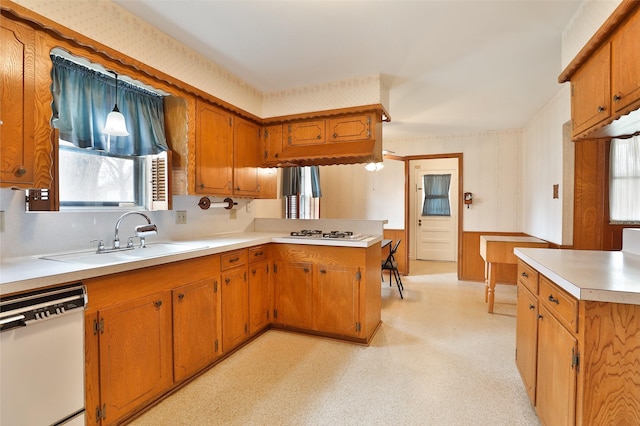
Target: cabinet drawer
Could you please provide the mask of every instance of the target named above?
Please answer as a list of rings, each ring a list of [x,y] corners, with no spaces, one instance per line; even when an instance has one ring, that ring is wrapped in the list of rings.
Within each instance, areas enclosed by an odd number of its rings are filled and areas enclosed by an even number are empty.
[[[538,281],[539,275],[537,271],[532,268],[528,265],[520,261],[518,264],[518,268],[517,275],[518,281],[528,288],[531,293],[538,296]]]
[[[578,332],[578,303],[576,299],[553,283],[544,276],[540,276],[539,300],[567,328],[575,332]]]
[[[243,265],[247,263],[248,257],[248,250],[244,249],[221,254],[221,270],[223,271]]]
[[[256,246],[258,247],[253,247],[249,249],[249,262],[255,262],[263,260],[267,258],[267,250],[266,246]]]

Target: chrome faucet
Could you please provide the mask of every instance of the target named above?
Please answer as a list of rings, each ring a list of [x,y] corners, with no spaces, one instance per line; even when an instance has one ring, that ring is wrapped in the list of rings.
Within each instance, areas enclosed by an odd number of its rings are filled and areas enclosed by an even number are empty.
[[[140,247],[145,248],[145,237],[149,235],[153,235],[157,234],[157,226],[151,223],[151,221],[149,217],[143,213],[136,211],[132,211],[124,214],[117,220],[115,227],[115,235],[113,245],[113,250],[117,250],[120,249],[119,231],[119,226],[121,222],[125,217],[129,215],[136,214],[144,217],[147,221],[147,225],[140,225],[135,227],[136,236],[140,238]],[[130,243],[126,245],[128,249],[132,249],[133,246],[131,238],[129,239]]]

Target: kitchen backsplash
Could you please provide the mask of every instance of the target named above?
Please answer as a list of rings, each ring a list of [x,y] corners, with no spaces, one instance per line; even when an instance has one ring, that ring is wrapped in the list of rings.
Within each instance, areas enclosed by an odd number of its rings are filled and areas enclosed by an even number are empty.
[[[25,213],[25,192],[20,190],[0,189],[0,211],[2,211],[2,228],[0,234],[0,255],[3,259],[26,256],[75,251],[90,250],[98,245],[90,240],[102,239],[107,247],[111,247],[114,237],[116,220],[126,211],[94,212],[82,212],[74,211],[29,213]],[[256,214],[264,215],[269,213],[279,218],[280,210],[272,206],[280,204],[279,200],[256,200],[234,199],[238,204],[233,208],[236,219],[231,219],[231,211],[223,208],[213,208],[203,210],[197,205],[200,197],[190,196],[173,196],[173,211],[145,212],[158,227],[158,234],[147,238],[147,242],[191,239],[223,233],[253,230],[253,220]],[[134,234],[134,227],[143,223],[144,219],[135,215],[124,220],[120,227],[120,238],[124,239]],[[176,224],[176,211],[187,211],[187,224]],[[222,199],[212,198],[214,202]]]

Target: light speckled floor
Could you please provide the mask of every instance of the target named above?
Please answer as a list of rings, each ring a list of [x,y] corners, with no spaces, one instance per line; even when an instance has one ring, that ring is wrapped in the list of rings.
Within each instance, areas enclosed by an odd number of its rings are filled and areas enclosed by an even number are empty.
[[[368,348],[332,340],[273,330],[269,331],[131,423],[135,426],[184,425],[478,425],[540,425],[528,400],[514,362],[515,328],[515,286],[497,285],[495,315],[487,314],[482,284],[457,281],[455,272],[404,277],[405,299],[400,301],[396,288],[382,283],[383,324]]]

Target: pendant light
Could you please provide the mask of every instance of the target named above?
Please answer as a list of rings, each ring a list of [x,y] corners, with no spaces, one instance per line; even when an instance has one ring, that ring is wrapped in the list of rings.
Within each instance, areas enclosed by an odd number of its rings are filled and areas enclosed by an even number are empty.
[[[120,112],[117,105],[117,96],[118,74],[112,71],[108,71],[115,75],[115,102],[113,110],[108,114],[104,130],[104,133],[110,136],[128,136],[129,133],[126,127],[124,116]]]

